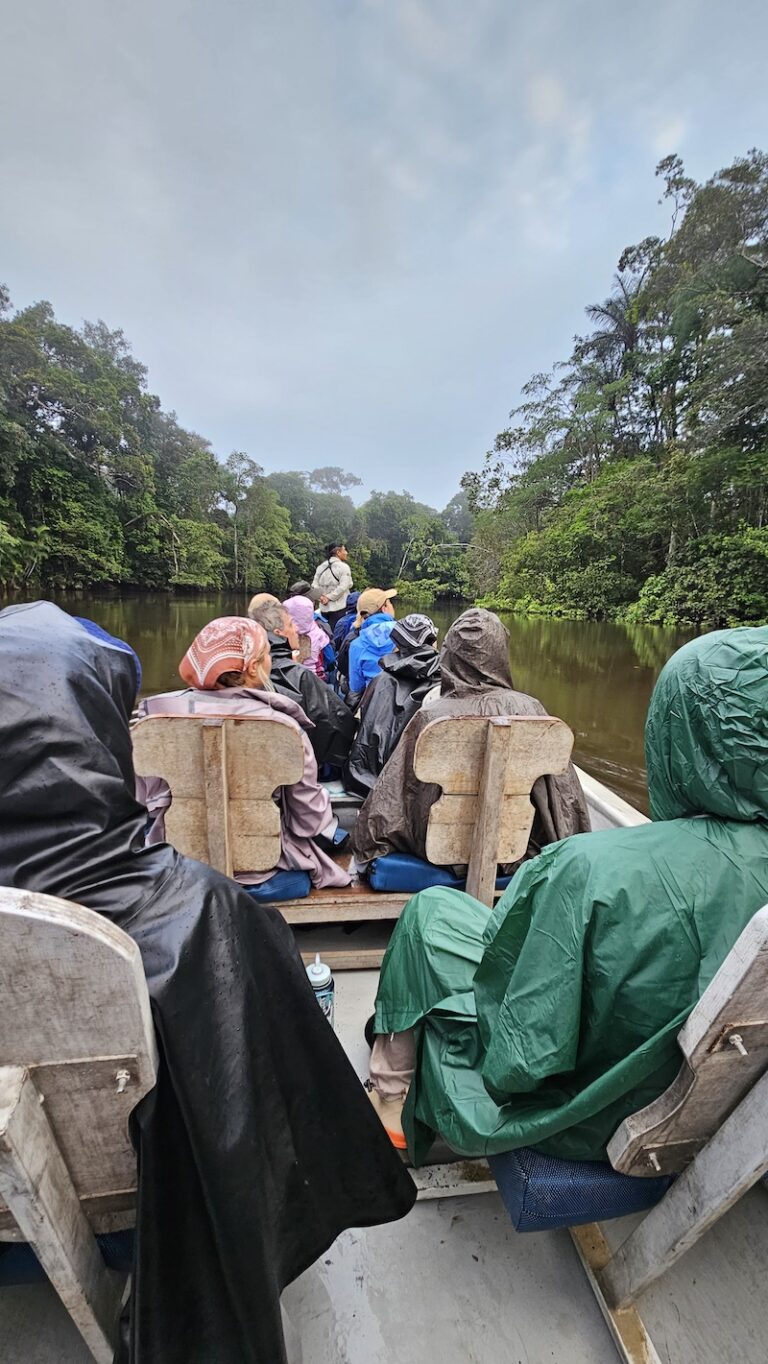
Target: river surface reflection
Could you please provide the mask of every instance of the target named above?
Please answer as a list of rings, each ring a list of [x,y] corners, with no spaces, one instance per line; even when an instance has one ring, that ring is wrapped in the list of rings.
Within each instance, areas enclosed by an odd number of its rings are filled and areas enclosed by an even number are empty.
[[[644,811],[648,811],[642,738],[645,716],[654,682],[666,660],[689,635],[654,627],[503,616],[509,630],[512,675],[518,689],[537,695],[549,712],[564,719],[575,733],[575,761]],[[102,598],[83,595],[58,597],[59,604],[76,614],[88,615],[109,631],[129,641],[141,658],[146,694],[180,686],[177,664],[197,631],[216,615],[244,613],[248,598],[229,593],[202,597],[172,597],[162,594]],[[429,608],[408,602],[410,609],[428,609],[443,633],[465,605],[458,603],[441,603]]]

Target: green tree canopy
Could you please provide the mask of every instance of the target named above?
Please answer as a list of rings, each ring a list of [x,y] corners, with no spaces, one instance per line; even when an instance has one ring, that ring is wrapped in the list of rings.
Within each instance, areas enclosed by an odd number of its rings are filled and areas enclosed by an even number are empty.
[[[462,485],[478,521],[468,563],[474,590],[515,609],[710,623],[768,618],[760,536],[768,508],[768,156],[754,149],[700,186],[687,176],[678,156],[667,157],[657,168],[672,215],[668,238],[649,237],[623,251],[609,297],[585,310],[593,329],[576,339],[569,359],[530,381],[507,429],[499,433],[480,473],[466,475]]]

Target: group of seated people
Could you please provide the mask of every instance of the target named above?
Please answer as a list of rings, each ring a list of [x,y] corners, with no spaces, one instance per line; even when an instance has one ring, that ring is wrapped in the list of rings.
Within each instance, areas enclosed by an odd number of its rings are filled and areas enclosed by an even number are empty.
[[[268,1358],[281,1358],[278,1290],[323,1250],[341,1227],[390,1220],[408,1211],[414,1193],[377,1120],[419,1165],[438,1133],[462,1156],[490,1155],[529,1146],[554,1157],[604,1161],[606,1144],[622,1120],[659,1096],[679,1069],[677,1032],[748,922],[768,900],[768,627],[729,629],[695,638],[669,659],[653,691],[645,732],[651,822],[593,833],[575,769],[536,781],[532,793],[535,816],[526,855],[494,909],[444,885],[412,896],[395,927],[381,972],[372,1027],[371,1107],[312,999],[290,932],[274,910],[259,912],[234,882],[173,852],[147,825],[142,793],[159,821],[171,792],[134,793],[128,720],[139,683],[134,658],[119,641],[98,641],[49,603],[0,611],[0,792],[6,817],[0,824],[0,883],[70,898],[110,917],[140,944],[162,1056],[158,1084],[136,1112],[135,1127],[141,1152],[136,1332],[168,1363],[257,1358],[243,1342],[259,1340]],[[282,865],[306,867],[316,885],[340,883],[328,792],[318,783],[314,709],[326,723],[319,750],[356,773],[355,744],[365,744],[358,770],[369,770],[364,723],[390,695],[403,714],[381,729],[398,731],[357,818],[352,847],[361,866],[392,850],[424,856],[428,813],[440,792],[413,777],[416,738],[433,717],[544,715],[540,702],[513,689],[506,628],[492,612],[472,607],[453,622],[437,654],[434,626],[421,614],[395,620],[391,591],[358,598],[356,665],[367,683],[357,717],[300,655],[292,600],[254,599],[248,616],[212,620],[192,642],[179,668],[186,690],[143,701],[144,714],[269,715],[301,734],[305,768],[299,783],[281,788]],[[184,1332],[169,1303],[185,1302]],[[178,1238],[178,1209],[183,1208],[186,1236]]]
[[[259,898],[269,898],[276,872],[304,871],[316,889],[349,886],[351,878],[346,834],[339,829],[322,775],[342,775],[346,790],[365,798],[351,838],[357,873],[365,875],[369,863],[389,852],[405,852],[424,859],[428,814],[440,791],[414,779],[411,761],[417,737],[428,720],[451,714],[521,715],[546,713],[538,701],[514,689],[509,668],[507,630],[493,613],[475,607],[463,613],[449,630],[438,654],[436,627],[428,616],[417,612],[396,620],[392,590],[368,589],[357,598],[355,618],[348,627],[350,692],[345,700],[324,678],[319,665],[329,640],[310,598],[294,591],[283,601],[265,592],[252,597],[246,617],[221,617],[201,629],[178,667],[186,689],[145,698],[138,707],[140,716],[200,714],[274,719],[299,731],[305,760],[302,778],[276,792],[281,818],[281,854],[276,866],[268,870],[236,869],[237,880]],[[532,856],[546,843],[589,828],[583,794],[572,767],[563,777],[541,778],[532,792],[536,815],[527,855]],[[161,778],[138,777],[136,791],[152,817],[147,841],[154,845],[165,838],[164,817],[174,794]]]

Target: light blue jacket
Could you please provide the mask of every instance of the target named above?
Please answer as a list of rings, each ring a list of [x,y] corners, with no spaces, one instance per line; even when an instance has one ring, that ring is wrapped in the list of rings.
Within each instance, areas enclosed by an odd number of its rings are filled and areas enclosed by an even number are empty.
[[[349,651],[349,683],[351,692],[363,691],[368,682],[379,675],[378,659],[392,652],[394,647],[391,643],[391,632],[395,623],[394,618],[383,612],[378,612],[365,619],[362,623],[359,636],[352,642]]]

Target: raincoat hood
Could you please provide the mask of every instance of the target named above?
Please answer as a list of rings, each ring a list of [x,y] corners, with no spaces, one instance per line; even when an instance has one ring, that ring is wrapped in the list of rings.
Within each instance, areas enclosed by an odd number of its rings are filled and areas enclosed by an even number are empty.
[[[507,691],[514,690],[509,661],[509,637],[506,628],[495,614],[482,608],[471,608],[462,614],[448,630],[440,654],[441,676],[441,696],[467,696],[497,688]]]
[[[667,820],[702,814],[743,821],[768,820],[768,627],[730,629],[709,633],[686,644],[672,657],[661,672],[652,696],[645,729],[645,743],[651,813],[654,820]]]
[[[137,672],[132,652],[87,631],[78,621],[47,601],[8,607],[0,613],[0,790],[3,813],[0,841],[0,884],[36,889],[74,899],[85,896],[88,885],[120,871],[122,863],[141,866],[146,812],[133,796],[134,776],[129,721],[137,690]],[[92,895],[87,902],[106,913],[111,909],[109,893],[94,905]],[[30,678],[29,688],[18,685],[25,676]]]
[[[379,667],[397,680],[418,681],[429,681],[431,687],[440,680],[440,659],[436,650],[430,646],[425,646],[407,654],[402,654],[398,651],[386,655],[379,660]]]
[[[315,609],[311,600],[303,596],[293,596],[284,601],[283,606],[292,618],[299,632],[305,634],[309,634],[313,626]]]
[[[395,646],[391,641],[391,636],[393,624],[393,618],[385,614],[379,614],[364,620],[361,629],[361,636],[365,637],[370,645],[375,649],[380,649],[387,645],[393,650]]]

